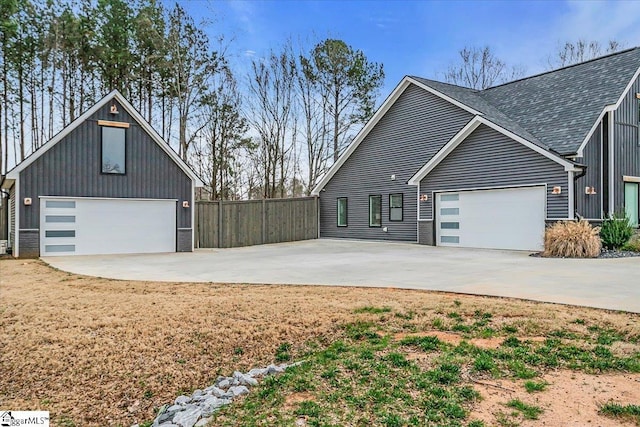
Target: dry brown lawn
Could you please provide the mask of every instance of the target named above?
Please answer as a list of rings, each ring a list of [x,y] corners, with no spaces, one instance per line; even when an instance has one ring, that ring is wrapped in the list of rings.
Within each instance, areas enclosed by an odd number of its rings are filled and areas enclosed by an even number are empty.
[[[178,394],[207,386],[219,375],[272,363],[278,345],[284,342],[300,345],[310,339],[329,342],[341,333],[340,325],[363,318],[353,310],[365,306],[387,306],[397,313],[416,312],[411,321],[418,331],[432,329],[433,320],[455,307],[463,314],[479,309],[493,313],[493,323],[514,324],[527,336],[537,337],[551,330],[580,328],[575,319],[604,324],[636,336],[640,335],[639,317],[633,314],[506,299],[417,291],[328,287],[164,283],[121,281],[79,276],[55,270],[36,260],[1,260],[0,265],[0,345],[3,349],[0,361],[0,408],[49,410],[56,426],[128,425],[153,418],[155,408],[175,398]],[[559,380],[544,396],[552,401],[554,394],[565,397],[571,381]],[[563,399],[568,412],[572,410],[572,399]],[[637,376],[626,376],[640,388]]]

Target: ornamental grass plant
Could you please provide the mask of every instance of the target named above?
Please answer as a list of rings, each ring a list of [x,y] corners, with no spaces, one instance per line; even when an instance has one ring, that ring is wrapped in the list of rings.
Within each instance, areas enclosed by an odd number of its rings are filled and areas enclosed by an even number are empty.
[[[548,257],[583,258],[594,258],[600,255],[602,247],[602,242],[599,234],[601,229],[591,226],[586,220],[582,219],[578,221],[560,221],[547,228],[545,232],[543,256]]]

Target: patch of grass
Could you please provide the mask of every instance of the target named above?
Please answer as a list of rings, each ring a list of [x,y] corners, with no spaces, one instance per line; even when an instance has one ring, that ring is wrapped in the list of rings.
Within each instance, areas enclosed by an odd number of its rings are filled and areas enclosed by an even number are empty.
[[[503,331],[510,334],[514,334],[518,332],[518,328],[516,326],[512,325],[506,325],[502,327]]]
[[[437,317],[432,320],[432,327],[439,330],[445,330],[446,328],[444,321],[442,318]]]
[[[286,343],[281,343],[276,350],[275,357],[275,361],[278,362],[283,362],[291,360],[291,356],[290,353],[292,346],[290,343],[284,342]]]
[[[623,405],[613,402],[609,402],[601,406],[599,413],[608,417],[633,422],[637,425],[640,425],[640,405],[629,404],[627,405]]]
[[[570,323],[581,325],[585,325],[585,320],[581,318],[578,318],[574,320]]]
[[[493,359],[490,355],[486,353],[482,353],[475,358],[473,365],[475,371],[491,371],[496,368],[496,364]]]
[[[486,425],[483,421],[479,420],[471,420],[467,425],[467,427],[486,427]]]
[[[538,382],[534,381],[527,381],[523,384],[525,388],[528,393],[540,392],[545,390],[548,384],[547,382],[543,381]]]
[[[521,413],[525,419],[533,420],[537,420],[539,416],[543,411],[540,407],[526,404],[518,399],[513,399],[505,405],[509,407],[515,409]]]
[[[454,311],[447,314],[447,317],[453,319],[458,320],[462,320],[462,316],[457,312]]]
[[[425,336],[421,337],[415,336],[403,338],[400,342],[401,345],[416,347],[425,352],[436,350],[442,342],[436,337],[434,336]]]
[[[353,311],[354,313],[359,314],[365,313],[372,314],[377,314],[388,313],[392,311],[391,307],[383,306],[385,307],[364,306],[363,307],[357,308]]]
[[[405,320],[410,320],[414,319],[415,315],[416,315],[415,311],[409,310],[411,311],[409,311],[402,313],[399,312],[395,313],[395,317]]]

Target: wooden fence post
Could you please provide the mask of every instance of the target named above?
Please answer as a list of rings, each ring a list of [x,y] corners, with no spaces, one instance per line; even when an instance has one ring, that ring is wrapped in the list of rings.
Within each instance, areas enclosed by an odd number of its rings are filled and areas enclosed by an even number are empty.
[[[218,248],[223,248],[224,239],[223,236],[223,201],[219,199],[218,204]]]

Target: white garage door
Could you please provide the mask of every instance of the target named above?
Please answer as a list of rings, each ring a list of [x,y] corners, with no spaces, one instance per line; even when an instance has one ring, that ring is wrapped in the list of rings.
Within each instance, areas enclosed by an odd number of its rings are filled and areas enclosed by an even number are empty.
[[[438,193],[436,199],[436,233],[437,245],[482,248],[525,250],[542,250],[545,223],[546,195],[545,187],[526,187],[522,188]]]
[[[176,252],[176,200],[103,199],[77,198],[40,198],[40,256],[137,253]]]

